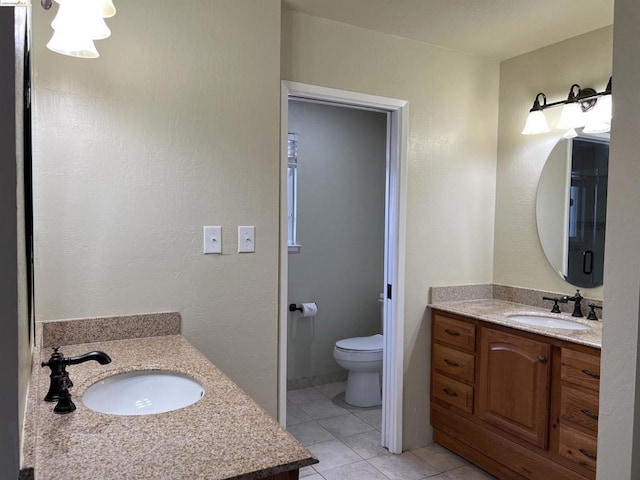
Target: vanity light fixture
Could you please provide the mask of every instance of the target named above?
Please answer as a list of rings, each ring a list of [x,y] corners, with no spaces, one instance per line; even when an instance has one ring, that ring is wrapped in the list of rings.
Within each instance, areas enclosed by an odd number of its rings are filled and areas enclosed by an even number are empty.
[[[522,134],[528,135],[550,132],[544,112],[545,109],[558,106],[564,106],[557,127],[558,129],[569,130],[581,127],[588,133],[596,133],[609,131],[611,120],[611,85],[612,81],[611,77],[604,92],[597,92],[591,88],[581,88],[578,84],[574,84],[570,87],[569,94],[566,100],[551,103],[547,103],[545,94],[541,92],[536,95],[533,106],[530,110]]]
[[[49,49],[58,53],[81,58],[95,58],[100,55],[94,45],[94,41],[109,37],[111,32],[103,19],[114,16],[116,11],[112,0],[55,0],[59,5],[58,12],[51,25],[55,33],[47,44]],[[41,5],[46,10],[50,10],[54,0],[41,0]]]

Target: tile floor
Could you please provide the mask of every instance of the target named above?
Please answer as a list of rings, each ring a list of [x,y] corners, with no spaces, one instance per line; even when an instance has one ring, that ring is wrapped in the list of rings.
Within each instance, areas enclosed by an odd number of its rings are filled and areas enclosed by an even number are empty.
[[[381,408],[361,409],[344,404],[344,381],[320,386],[288,391],[287,406],[287,429],[321,461],[317,465],[301,469],[300,478],[310,480],[495,480],[491,476],[448,450],[436,444],[405,452],[401,455],[393,455],[380,446]]]

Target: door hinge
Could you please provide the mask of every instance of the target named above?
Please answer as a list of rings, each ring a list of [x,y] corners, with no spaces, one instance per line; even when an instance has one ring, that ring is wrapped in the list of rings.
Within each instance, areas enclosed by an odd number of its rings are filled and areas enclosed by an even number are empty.
[[[386,295],[387,299],[392,299],[392,286],[391,284],[387,284],[387,293]]]

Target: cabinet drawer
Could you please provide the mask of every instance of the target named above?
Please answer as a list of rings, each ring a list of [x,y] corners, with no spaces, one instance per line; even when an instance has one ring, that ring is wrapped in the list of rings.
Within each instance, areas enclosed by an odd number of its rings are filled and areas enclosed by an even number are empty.
[[[566,383],[561,390],[561,416],[562,418],[587,428],[597,433],[598,423],[599,399],[598,393],[594,392],[587,392],[573,388]]]
[[[473,387],[469,386],[445,376],[434,372],[432,375],[432,393],[433,397],[438,399],[467,412],[472,414],[473,402]]]
[[[562,350],[562,359],[561,376],[562,380],[569,382],[594,390],[599,391],[600,375],[600,360],[599,356],[587,354],[564,348]]]
[[[447,317],[435,312],[433,318],[434,325],[433,328],[433,335],[435,341],[443,343],[463,349],[470,352],[474,352],[475,348],[475,324]]]
[[[474,382],[475,363],[475,359],[472,354],[466,353],[438,344],[434,344],[433,349],[433,367],[440,372],[453,375],[465,381],[470,382]]]
[[[561,423],[559,435],[559,452],[561,456],[575,463],[591,470],[595,471],[596,467],[597,445],[597,441],[596,437],[581,432],[562,424]]]

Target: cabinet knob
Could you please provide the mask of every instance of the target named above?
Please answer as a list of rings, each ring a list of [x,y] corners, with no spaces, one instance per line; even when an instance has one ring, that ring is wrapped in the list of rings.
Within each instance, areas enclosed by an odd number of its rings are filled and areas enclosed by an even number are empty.
[[[539,356],[538,359],[538,361],[542,364],[548,363],[547,362],[547,358],[543,356]]]
[[[460,365],[458,363],[445,358],[444,361],[447,365],[454,367],[459,367]]]
[[[460,334],[459,332],[448,329],[443,330],[449,335],[454,336],[459,336]]]

